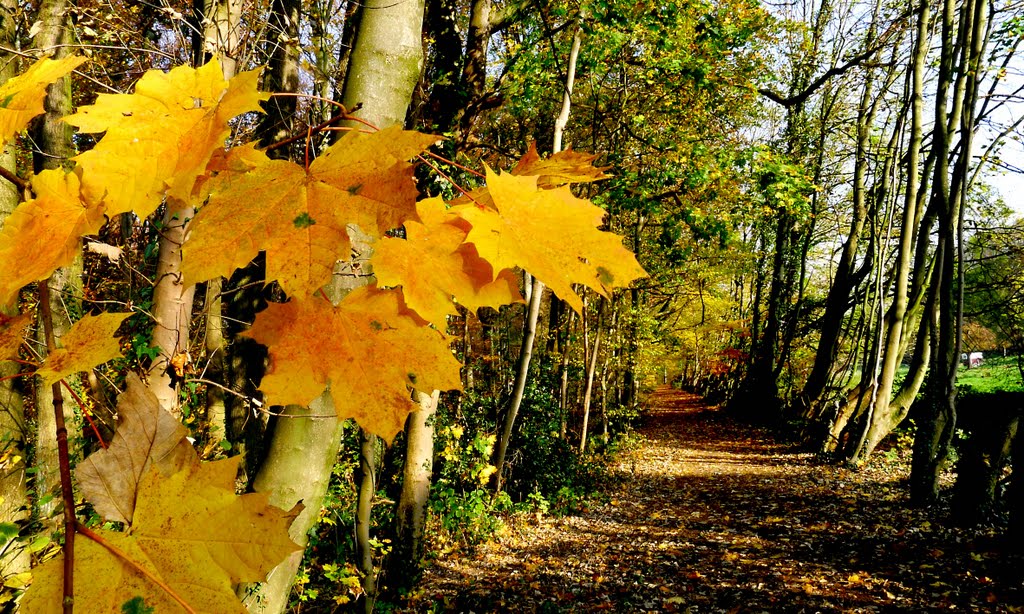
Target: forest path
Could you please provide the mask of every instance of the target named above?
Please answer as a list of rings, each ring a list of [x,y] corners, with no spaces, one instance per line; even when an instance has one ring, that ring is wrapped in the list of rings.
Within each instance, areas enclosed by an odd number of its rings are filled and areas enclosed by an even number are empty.
[[[1020,562],[1005,561],[984,532],[969,534],[927,522],[923,512],[905,508],[906,456],[877,454],[878,459],[859,473],[815,462],[811,455],[796,452],[767,431],[738,424],[691,394],[662,387],[649,398],[640,446],[619,458],[602,499],[580,515],[523,523],[499,540],[481,547],[472,555],[443,557],[432,564],[409,606],[417,612],[434,608],[464,612],[734,612],[1023,611]]]

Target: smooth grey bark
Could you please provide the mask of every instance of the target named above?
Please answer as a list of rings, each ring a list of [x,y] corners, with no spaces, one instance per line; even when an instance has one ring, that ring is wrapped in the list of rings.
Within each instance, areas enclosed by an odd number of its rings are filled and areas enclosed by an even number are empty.
[[[289,536],[300,546],[306,546],[309,531],[316,523],[328,487],[332,469],[337,460],[345,423],[336,418],[332,400],[328,390],[308,407],[286,406],[283,416],[277,418],[268,432],[269,440],[266,457],[261,464],[253,484],[253,491],[270,493],[272,505],[288,510],[301,500],[305,508],[289,527]],[[250,612],[262,614],[280,614],[286,610],[291,590],[303,553],[299,551],[281,563],[269,574],[266,582],[258,586],[242,587],[240,591]],[[370,249],[367,236],[350,225],[349,234],[354,250],[363,255],[340,266],[333,282],[326,289],[328,297],[336,304],[351,290],[366,284],[369,277],[355,273],[369,267],[365,260]]]
[[[579,449],[580,454],[585,454],[588,435],[589,419],[594,381],[599,353],[601,344],[603,317],[605,306],[605,300],[600,298],[593,343],[587,367],[582,412],[582,422]]]
[[[33,142],[33,167],[36,173],[46,169],[66,168],[75,152],[71,139],[71,127],[59,120],[71,112],[71,83],[67,76],[48,85],[44,102],[44,114],[32,122],[29,132]],[[37,430],[35,464],[37,470],[35,484],[38,496],[42,496],[56,488],[59,483],[59,471],[52,387],[36,384],[34,388],[34,405],[37,417]],[[82,261],[80,255],[69,265],[54,272],[48,284],[51,305],[54,337],[58,342],[72,325],[72,318],[80,312]],[[67,40],[67,0],[46,0],[40,4],[37,16],[40,27],[32,43],[42,53],[58,59],[67,55],[67,48],[62,46]],[[70,441],[74,441],[81,427],[70,404],[64,403],[64,418]],[[52,502],[40,508],[40,515],[48,517],[60,499],[56,496]],[[37,328],[40,347],[45,347],[43,327],[40,322]],[[69,376],[65,381],[74,382],[78,376]]]
[[[264,89],[273,93],[294,93],[299,91],[299,34],[301,14],[301,0],[273,0],[269,20],[267,48],[268,64],[264,85]],[[265,114],[257,129],[256,135],[261,147],[266,147],[293,135],[298,98],[294,96],[274,96],[263,104]],[[274,157],[287,157],[287,148],[270,151]]]
[[[365,2],[347,69],[341,102],[350,110],[360,103],[359,117],[381,128],[403,123],[422,65],[421,35],[423,11],[423,1],[393,2],[386,0]],[[335,418],[321,418],[322,424],[311,424],[312,418],[278,420],[268,445],[268,456],[257,477],[255,488],[261,491],[292,493],[289,499],[301,498],[314,513],[297,518],[290,531],[304,546],[307,533],[315,521],[340,444],[341,425]],[[286,561],[273,571],[267,584],[247,602],[251,610],[275,614],[284,611],[301,557]],[[366,235],[351,225],[348,231],[355,251],[361,255],[356,260],[338,265],[348,270],[335,275],[326,292],[333,302],[339,301],[345,292],[368,282],[370,273],[366,261],[370,251]],[[360,515],[362,526],[368,526],[368,514],[372,507],[372,490],[361,487]],[[376,591],[368,591],[365,608],[372,609]],[[333,407],[320,406],[314,413],[318,415],[333,414]],[[309,456],[325,459],[323,463],[309,463]],[[302,440],[301,449],[289,443]],[[360,547],[364,553],[368,544],[366,538]],[[352,128],[360,125],[350,121]]]
[[[516,377],[509,405],[504,417],[501,430],[497,442],[493,464],[496,469],[493,480],[493,485],[495,493],[501,492],[504,480],[503,473],[507,454],[516,418],[521,405],[524,393],[536,335],[536,328],[544,286],[539,280],[534,279],[532,292],[524,318],[524,328],[519,356],[516,366]]]
[[[439,390],[430,395],[418,391],[413,394],[419,407],[408,416],[406,431],[406,451],[402,475],[402,488],[396,511],[396,540],[392,554],[395,565],[391,566],[395,572],[393,581],[397,588],[410,588],[420,575],[425,548],[427,508],[433,468],[434,440],[434,423],[439,397]]]

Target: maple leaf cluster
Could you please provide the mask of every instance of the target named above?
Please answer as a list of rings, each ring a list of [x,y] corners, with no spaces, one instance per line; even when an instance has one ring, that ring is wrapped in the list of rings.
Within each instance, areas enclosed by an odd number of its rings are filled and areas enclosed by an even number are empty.
[[[215,60],[197,69],[185,67],[145,73],[131,94],[103,95],[65,120],[84,132],[104,133],[96,147],[76,157],[73,172],[44,171],[31,179],[35,197],[15,210],[0,235],[0,303],[10,303],[25,284],[45,278],[80,252],[82,236],[96,232],[108,217],[125,213],[146,217],[165,201],[170,208],[197,206],[182,252],[182,271],[188,284],[228,275],[265,251],[268,282],[277,282],[291,300],[260,313],[248,335],[269,347],[271,365],[262,389],[270,403],[307,405],[329,386],[339,418],[355,417],[364,428],[391,440],[413,407],[407,388],[457,390],[460,386],[459,366],[444,335],[446,317],[460,305],[468,309],[521,302],[515,268],[528,270],[578,311],[583,305],[572,284],[581,284],[605,295],[645,274],[618,236],[600,230],[604,210],[572,194],[568,185],[604,178],[591,157],[567,150],[543,161],[533,148],[510,174],[486,173],[486,186],[451,204],[436,198],[418,202],[411,161],[439,138],[395,127],[371,133],[351,130],[307,166],[270,158],[250,144],[224,150],[234,116],[257,110],[268,95],[257,91],[258,71],[243,72],[226,82]],[[330,281],[337,261],[350,258],[349,228],[356,227],[376,241],[372,263],[379,283],[331,305],[319,290]],[[68,73],[81,59],[45,60],[26,74],[13,99],[35,96],[0,126],[0,136],[41,108],[42,83]],[[61,356],[41,372],[49,382],[89,365]],[[110,358],[98,349],[69,349],[72,358]],[[405,226],[406,239],[386,237],[387,231]],[[36,236],[55,237],[39,251]],[[85,338],[103,343],[95,328]]]
[[[603,179],[591,156],[566,151],[542,160],[533,148],[509,175],[486,169],[486,185],[453,202],[419,198],[411,162],[440,139],[395,127],[373,132],[351,130],[308,165],[272,159],[251,144],[226,148],[236,116],[257,111],[269,95],[258,91],[259,71],[244,72],[226,81],[215,58],[203,67],[146,72],[131,94],[102,95],[64,120],[86,133],[103,134],[94,148],[75,157],[73,170],[45,170],[29,179],[31,196],[13,212],[0,232],[0,306],[14,304],[23,286],[45,279],[80,253],[84,236],[96,233],[111,217],[130,213],[146,219],[163,203],[170,211],[196,207],[182,250],[182,272],[188,285],[228,275],[264,251],[268,283],[276,282],[290,299],[261,311],[246,335],[269,348],[270,368],[260,387],[270,405],[308,404],[329,388],[338,418],[355,418],[363,428],[390,440],[401,430],[413,406],[409,392],[460,389],[460,368],[445,334],[447,315],[521,301],[515,268],[528,270],[578,311],[583,306],[574,283],[606,295],[646,274],[617,236],[601,230],[604,210],[572,194],[570,184]],[[82,546],[73,563],[94,581],[75,594],[87,612],[114,608],[107,589],[126,585],[149,604],[174,605],[183,589],[216,612],[241,611],[230,589],[235,582],[261,580],[269,566],[296,548],[281,532],[295,513],[271,509],[262,495],[234,496],[235,461],[199,463],[180,426],[143,391],[141,381],[132,377],[119,406],[120,424],[112,446],[89,457],[77,470],[82,491],[104,517],[130,526],[130,534],[107,532]],[[76,323],[36,373],[48,384],[119,355],[115,331],[129,313],[91,315]],[[0,88],[7,102],[0,110],[0,139],[9,140],[41,111],[46,84],[73,71],[84,59],[43,60]],[[352,257],[350,235],[357,231],[370,236],[376,282],[331,303],[322,288],[331,281],[337,263]],[[43,566],[22,606],[33,612],[60,601],[59,563],[52,561]],[[29,316],[0,319],[0,360],[13,358],[28,327]],[[386,235],[404,226],[404,239]],[[252,542],[264,534],[272,543]]]

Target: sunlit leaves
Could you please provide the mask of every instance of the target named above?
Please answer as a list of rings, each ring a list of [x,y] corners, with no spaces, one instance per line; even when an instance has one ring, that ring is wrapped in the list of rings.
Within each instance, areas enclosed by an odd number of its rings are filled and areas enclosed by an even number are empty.
[[[237,583],[262,581],[274,566],[298,548],[288,537],[287,528],[302,506],[288,512],[269,506],[266,492],[236,496],[234,484],[240,456],[215,462],[194,463],[168,476],[154,469],[146,472],[138,487],[134,518],[130,534],[97,529],[98,536],[122,553],[123,557],[80,535],[75,543],[75,607],[82,612],[121,612],[121,605],[136,595],[157,612],[183,611],[166,590],[136,570],[123,556],[145,569],[198,612],[242,614],[246,611],[232,589]],[[63,557],[53,558],[36,569],[34,582],[20,604],[23,613],[61,611]]]
[[[87,58],[71,56],[57,60],[45,58],[33,64],[22,74],[6,81],[0,87],[0,145],[9,140],[26,126],[30,120],[44,112],[43,101],[49,84],[65,76],[84,62]]]
[[[53,351],[36,373],[42,378],[44,384],[49,385],[73,373],[84,371],[121,355],[119,341],[113,336],[123,320],[130,316],[130,313],[104,313],[96,316],[87,315],[73,325],[69,331],[62,338],[62,347]]]
[[[521,300],[515,279],[510,285],[504,276],[495,283],[491,265],[481,259],[472,246],[464,245],[468,227],[463,220],[446,212],[444,203],[438,198],[419,202],[416,207],[422,222],[409,222],[405,223],[406,239],[384,238],[376,245],[372,263],[379,282],[382,286],[401,286],[406,304],[423,318],[443,330],[447,316],[456,313],[453,295],[458,302],[473,309],[486,305],[496,307]]]
[[[354,418],[365,429],[389,440],[404,427],[406,417],[415,407],[411,400],[410,388],[421,390],[451,390],[461,388],[459,366],[442,335],[428,327],[403,305],[398,292],[380,290],[371,286],[352,291],[336,308],[320,296],[271,305],[259,315],[247,335],[268,347],[270,354],[270,368],[260,387],[268,402],[275,405],[296,404],[305,406],[321,394],[329,383],[336,413],[341,418]]]
[[[81,250],[81,236],[98,232],[104,221],[102,208],[83,204],[79,198],[79,176],[57,169],[44,171],[33,178],[32,185],[37,197],[18,206],[0,231],[0,305],[10,304],[19,290],[29,283],[47,278],[55,270],[70,263]]]
[[[15,358],[23,341],[25,333],[32,320],[31,316],[27,314],[11,317],[6,316],[0,312],[0,361]]]
[[[567,188],[538,189],[536,176],[499,175],[487,170],[488,191],[496,209],[469,204],[457,206],[457,213],[472,225],[466,241],[474,244],[480,255],[498,270],[517,266],[528,270],[551,288],[553,292],[578,311],[582,309],[582,301],[572,288],[572,283],[579,283],[606,295],[615,287],[626,287],[634,280],[646,275],[632,254],[625,248],[617,235],[599,230],[605,212],[590,202],[574,197]]]
[[[75,473],[83,495],[91,502],[98,513],[108,520],[132,523],[140,481],[152,466],[170,474],[197,462],[196,454],[186,438],[188,431],[178,420],[160,406],[159,402],[135,374],[128,374],[126,391],[119,396],[117,408],[118,424],[113,440],[107,449],[98,450],[78,465]]]
[[[370,134],[350,132],[311,164],[308,170],[289,161],[262,159],[249,150],[246,160],[255,165],[245,172],[224,172],[209,184],[210,201],[196,216],[183,251],[185,276],[191,283],[229,274],[236,268],[243,266],[261,250],[267,251],[267,279],[276,280],[291,296],[307,296],[329,280],[335,261],[349,256],[347,224],[354,224],[376,237],[416,217],[415,207],[416,191],[410,160],[438,138],[393,128]]]
[[[104,203],[108,217],[131,211],[144,218],[155,210],[164,194],[176,202],[188,202],[197,179],[202,174],[215,151],[223,148],[230,133],[229,121],[237,115],[259,109],[259,103],[268,96],[258,92],[258,71],[244,72],[225,82],[219,63],[215,58],[200,68],[178,67],[168,72],[148,71],[137,84],[133,94],[100,94],[95,104],[80,109],[66,120],[86,133],[105,133],[96,147],[74,158],[82,171],[84,199],[93,204]]]

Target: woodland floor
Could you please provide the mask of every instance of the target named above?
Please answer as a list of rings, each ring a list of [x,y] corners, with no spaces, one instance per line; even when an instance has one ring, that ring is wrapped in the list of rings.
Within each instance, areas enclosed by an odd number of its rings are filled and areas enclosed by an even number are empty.
[[[906,508],[906,454],[879,452],[869,466],[857,472],[820,463],[765,431],[738,424],[691,394],[664,388],[651,396],[639,446],[619,458],[601,499],[579,515],[521,522],[498,540],[461,555],[450,555],[434,562],[409,605],[411,611],[504,612],[831,612],[1024,611],[1024,559],[1003,554],[998,532],[992,527],[969,531],[947,527],[941,510],[915,510]]]

